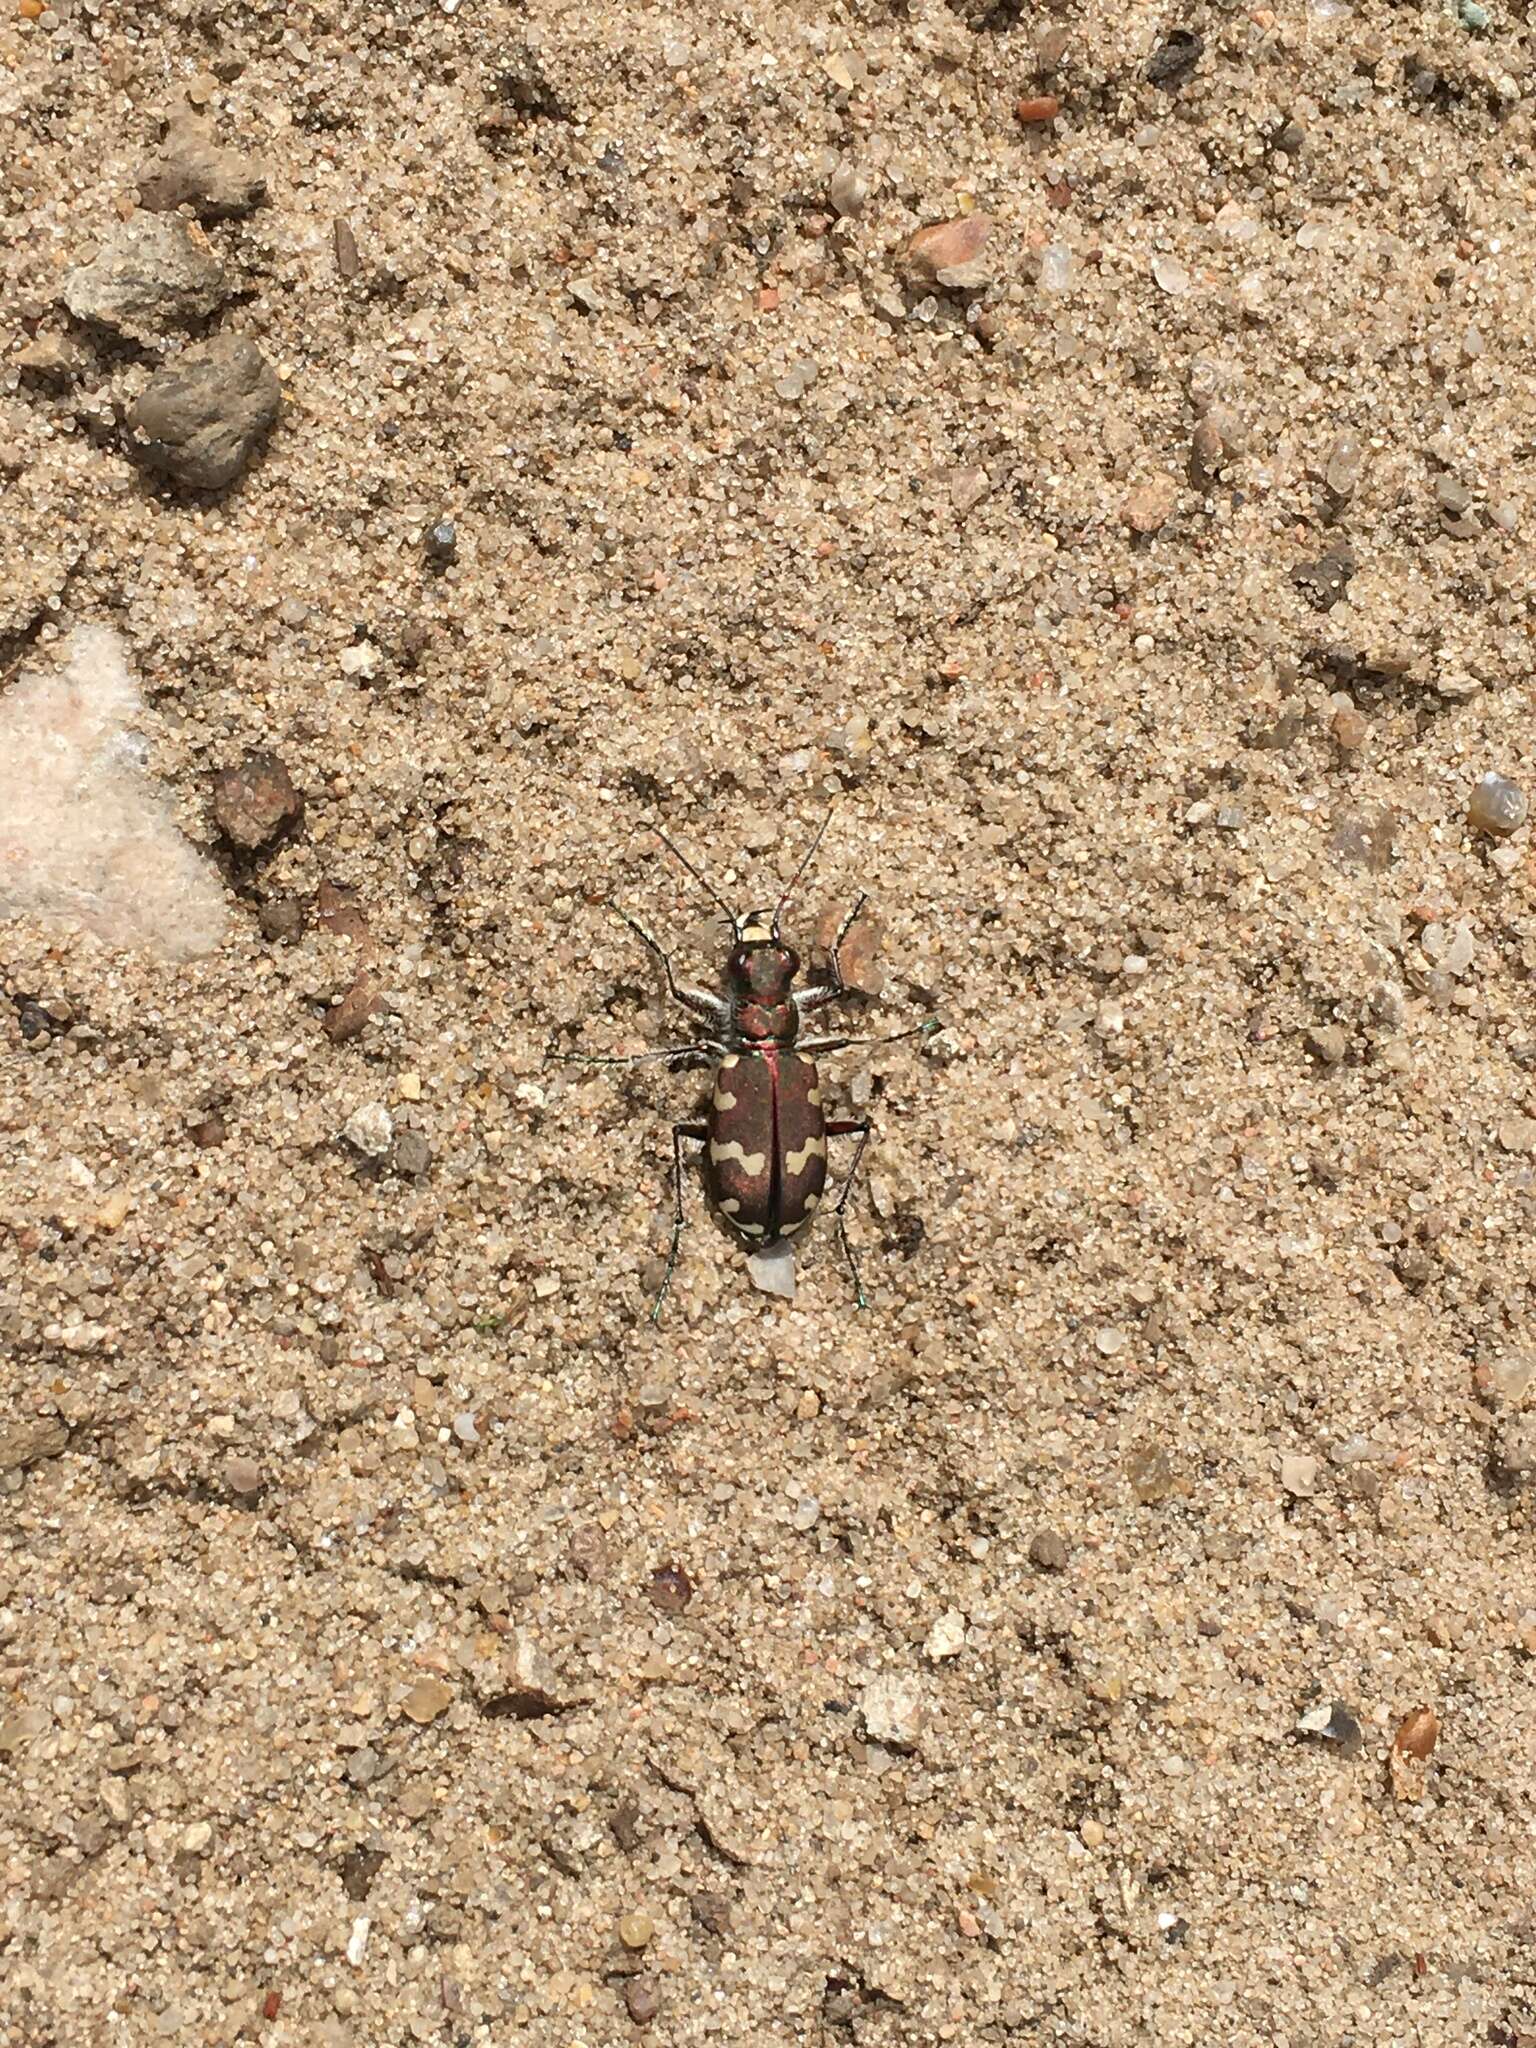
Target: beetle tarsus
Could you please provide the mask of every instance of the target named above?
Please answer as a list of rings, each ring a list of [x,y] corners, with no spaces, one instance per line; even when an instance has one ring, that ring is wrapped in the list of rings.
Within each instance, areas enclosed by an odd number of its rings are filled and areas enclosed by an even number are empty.
[[[869,1119],[828,1120],[826,1127],[827,1138],[857,1136],[858,1142],[835,1207],[834,1214],[842,1248],[854,1287],[856,1307],[862,1310],[869,1306],[858,1266],[847,1232],[845,1209],[873,1127]]]
[[[679,1254],[681,1240],[686,1220],[683,1195],[684,1179],[682,1147],[685,1142],[706,1143],[707,1131],[703,1125],[678,1124],[673,1126],[673,1167],[674,1213],[671,1241],[666,1266],[650,1315],[653,1326],[659,1323],[662,1306],[669,1289]]]

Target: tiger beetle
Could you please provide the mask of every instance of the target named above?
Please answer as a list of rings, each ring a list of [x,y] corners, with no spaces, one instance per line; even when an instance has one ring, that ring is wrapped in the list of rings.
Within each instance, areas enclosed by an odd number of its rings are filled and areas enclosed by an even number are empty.
[[[830,811],[774,909],[736,914],[709,880],[658,827],[657,836],[728,918],[734,942],[725,966],[723,995],[677,982],[670,956],[651,932],[617,904],[609,905],[661,964],[670,996],[705,1028],[696,1043],[628,1056],[549,1055],[565,1063],[619,1066],[696,1055],[710,1058],[716,1066],[707,1121],[673,1124],[673,1220],[669,1254],[650,1320],[657,1322],[676,1267],[684,1226],[684,1145],[702,1146],[705,1186],[711,1204],[748,1253],[760,1253],[805,1231],[821,1208],[826,1187],[829,1138],[852,1138],[857,1145],[832,1211],[860,1309],[868,1305],[843,1213],[873,1126],[868,1119],[829,1119],[824,1114],[814,1054],[927,1036],[941,1028],[937,1020],[883,1037],[799,1037],[801,1019],[852,992],[842,973],[839,951],[868,897],[859,895],[829,950],[830,981],[796,990],[801,958],[782,939],[783,913],[809,867],[831,820]]]

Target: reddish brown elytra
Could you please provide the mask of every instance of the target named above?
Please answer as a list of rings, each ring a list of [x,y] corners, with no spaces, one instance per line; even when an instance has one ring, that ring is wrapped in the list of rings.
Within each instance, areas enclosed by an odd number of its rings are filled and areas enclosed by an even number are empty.
[[[797,990],[800,958],[782,939],[783,911],[807,870],[830,821],[830,812],[774,910],[736,915],[705,876],[662,832],[657,836],[729,917],[733,935],[722,995],[677,982],[666,949],[626,911],[612,907],[662,964],[669,994],[705,1028],[698,1043],[594,1064],[617,1064],[703,1053],[716,1062],[707,1122],[673,1125],[674,1220],[668,1259],[651,1317],[657,1321],[677,1262],[684,1224],[684,1145],[702,1146],[705,1184],[712,1205],[748,1251],[763,1251],[806,1230],[822,1206],[828,1169],[828,1139],[851,1138],[857,1142],[833,1212],[860,1308],[867,1305],[843,1214],[872,1127],[867,1119],[828,1119],[824,1114],[814,1053],[928,1035],[939,1028],[936,1019],[884,1038],[800,1038],[803,1018],[850,992],[841,971],[840,948],[866,900],[861,894],[842,924],[830,952],[828,981]],[[551,1055],[581,1062],[581,1055]]]

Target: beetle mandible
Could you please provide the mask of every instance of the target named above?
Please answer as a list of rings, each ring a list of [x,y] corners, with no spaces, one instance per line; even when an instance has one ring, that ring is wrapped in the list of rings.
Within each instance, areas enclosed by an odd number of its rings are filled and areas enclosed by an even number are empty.
[[[677,981],[667,949],[617,903],[610,906],[662,965],[668,992],[704,1029],[696,1043],[630,1056],[551,1055],[567,1063],[622,1065],[694,1055],[712,1059],[715,1069],[707,1120],[673,1125],[673,1226],[665,1270],[650,1317],[657,1322],[675,1270],[684,1228],[684,1146],[702,1146],[705,1184],[711,1204],[747,1251],[762,1252],[807,1230],[824,1203],[830,1138],[855,1139],[853,1156],[832,1211],[860,1309],[868,1304],[847,1231],[845,1209],[873,1125],[866,1118],[830,1119],[825,1115],[814,1055],[856,1045],[882,1044],[929,1035],[940,1028],[937,1020],[882,1037],[799,1037],[802,1019],[852,992],[843,975],[839,951],[868,897],[858,896],[829,949],[830,980],[796,989],[801,960],[782,936],[783,915],[832,821],[829,811],[774,909],[737,914],[703,873],[658,827],[656,836],[724,911],[733,934],[721,994]]]

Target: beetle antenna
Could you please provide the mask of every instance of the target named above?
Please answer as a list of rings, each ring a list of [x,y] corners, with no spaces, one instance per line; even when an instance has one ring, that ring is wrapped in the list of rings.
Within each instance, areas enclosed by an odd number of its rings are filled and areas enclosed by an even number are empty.
[[[659,827],[652,827],[661,842],[693,877],[724,912],[734,929],[739,921],[735,913],[716,888],[700,870]]]
[[[833,811],[830,807],[793,877],[784,890],[775,909],[772,927],[772,935],[776,945],[780,940],[782,915],[795,890],[807,872],[832,819]]]

